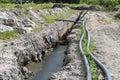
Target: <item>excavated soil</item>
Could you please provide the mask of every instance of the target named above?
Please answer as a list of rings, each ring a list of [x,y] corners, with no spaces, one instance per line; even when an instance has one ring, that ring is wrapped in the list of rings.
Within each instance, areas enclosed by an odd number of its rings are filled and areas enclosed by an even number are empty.
[[[119,80],[120,78],[120,64],[119,66],[120,60],[120,25],[119,21],[113,19],[113,15],[109,12],[110,13],[104,12],[89,12],[87,16],[88,26],[91,33],[91,37],[92,37],[95,43],[96,47],[95,52],[94,52],[96,56],[102,63],[106,65],[106,66],[110,72],[111,76],[112,76],[113,80]]]

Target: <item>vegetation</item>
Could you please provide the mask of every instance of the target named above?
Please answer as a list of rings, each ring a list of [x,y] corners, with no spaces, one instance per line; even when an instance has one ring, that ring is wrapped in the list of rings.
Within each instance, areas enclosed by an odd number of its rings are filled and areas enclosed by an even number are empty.
[[[41,30],[43,30],[43,26],[39,26],[41,27],[37,27],[33,28],[33,32],[37,32]]]
[[[4,40],[9,39],[13,39],[17,38],[17,32],[15,31],[8,31],[0,33],[0,39]]]
[[[59,14],[47,15],[45,17],[45,22],[48,23],[54,22],[56,19],[65,18],[69,17],[71,14],[75,13],[75,11],[71,10],[67,10],[66,12],[58,13]]]
[[[98,70],[97,66],[93,60],[90,55],[90,52],[94,52],[93,51],[95,47],[94,41],[92,39],[90,42],[90,48],[89,46],[90,50],[87,49],[87,34],[85,33],[82,44],[83,49],[86,56],[88,60],[90,66],[90,70],[92,75],[92,79],[94,80],[98,80]],[[83,25],[80,27],[82,31],[79,31],[78,35],[80,36],[80,33],[82,36],[81,32],[85,30]]]
[[[27,8],[32,7],[33,10],[44,9],[48,8],[46,9],[52,8],[53,4],[54,3],[43,3],[39,4],[29,3],[30,4],[25,4],[20,6]]]
[[[0,3],[0,9],[5,8],[9,9],[13,9],[15,5],[16,4],[5,3],[7,4]]]
[[[32,8],[34,10],[43,9],[47,9],[45,8],[49,9],[52,8],[53,4],[54,3],[46,3],[36,4],[32,3],[26,4],[17,4],[5,3],[6,4],[0,3],[0,8],[12,9],[17,5],[21,6],[22,7],[27,9]],[[25,11],[25,13],[26,13],[26,12]]]
[[[0,0],[0,7],[5,5],[2,4],[7,4],[11,3],[18,4],[24,4],[26,5],[22,5],[26,7],[27,6],[31,6],[31,5],[35,6],[36,5],[35,9],[36,7],[37,9],[42,7],[42,8],[46,6],[46,7],[50,7],[52,5],[47,5],[46,4],[45,2],[47,2],[47,3],[48,4],[48,2],[56,3],[67,3],[74,4],[74,3],[79,5],[80,4],[95,5],[99,5],[108,9],[109,10],[115,7],[115,6],[120,4],[120,0]],[[38,4],[40,3],[45,3],[40,5]],[[29,3],[29,4],[25,4],[27,3]]]

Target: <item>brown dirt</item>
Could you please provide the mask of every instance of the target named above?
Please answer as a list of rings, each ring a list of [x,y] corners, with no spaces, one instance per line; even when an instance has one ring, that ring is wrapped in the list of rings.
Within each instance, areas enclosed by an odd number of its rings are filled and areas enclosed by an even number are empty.
[[[113,78],[113,80],[120,80],[120,64],[119,66],[120,60],[120,26],[119,21],[117,21],[113,20],[113,16],[109,13],[105,12],[89,12],[87,16],[88,26],[91,33],[91,36],[95,42],[96,47],[96,51],[93,53],[95,53],[97,58],[106,65],[106,66],[110,72]]]

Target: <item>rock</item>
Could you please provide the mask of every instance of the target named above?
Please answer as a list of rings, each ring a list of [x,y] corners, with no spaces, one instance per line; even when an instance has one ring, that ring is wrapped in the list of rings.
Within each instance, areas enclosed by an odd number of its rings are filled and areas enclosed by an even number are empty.
[[[61,8],[66,7],[66,5],[58,3],[56,4],[54,4],[52,8]]]
[[[30,27],[24,27],[21,29],[27,33],[30,33],[34,30]]]
[[[13,19],[4,19],[4,25],[13,26],[17,26],[17,24],[15,20]]]
[[[15,30],[12,28],[12,27],[1,24],[0,25],[0,32],[11,31]]]
[[[120,19],[120,13],[117,13],[115,16],[115,18]]]
[[[19,27],[14,28],[19,34],[24,34],[27,33],[26,29],[27,30],[27,28],[24,29],[24,28],[23,29]],[[28,32],[31,32],[30,30],[28,30]],[[28,29],[29,29],[29,28]]]
[[[10,45],[14,45],[14,42],[11,42]]]
[[[104,80],[105,79],[102,73],[101,72],[98,76],[98,80]]]
[[[88,10],[88,7],[82,6],[78,6],[80,7],[76,7],[73,9],[78,10]]]
[[[87,9],[89,10],[96,11],[100,11],[102,9],[100,7],[96,6],[91,6]]]
[[[3,19],[8,19],[9,17],[9,15],[5,12],[7,11],[0,11],[0,18]]]
[[[88,6],[90,7],[83,6],[79,6],[77,7],[72,7],[72,9],[79,10],[89,10],[96,11],[100,11],[102,9],[100,7],[96,6]]]
[[[24,24],[24,27],[35,27],[35,23],[29,19],[25,19],[21,22]]]
[[[116,6],[115,9],[114,7],[112,11],[119,11],[120,10],[120,6]]]
[[[57,13],[62,13],[64,11],[60,8],[54,8],[54,11]]]
[[[21,70],[22,74],[23,74],[25,79],[29,78],[30,76],[31,74],[32,76],[32,72],[27,69],[29,68],[25,67],[22,67]]]
[[[27,67],[22,67],[21,70],[22,74],[25,75],[28,73],[29,73],[29,71]]]
[[[33,61],[37,62],[38,60],[38,53],[34,51],[31,55]]]

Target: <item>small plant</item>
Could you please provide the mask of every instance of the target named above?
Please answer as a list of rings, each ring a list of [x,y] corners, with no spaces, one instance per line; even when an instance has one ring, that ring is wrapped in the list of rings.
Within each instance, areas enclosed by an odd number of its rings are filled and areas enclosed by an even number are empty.
[[[17,38],[17,32],[15,31],[8,31],[0,33],[0,39],[4,40],[9,39],[13,39]]]
[[[29,10],[24,10],[23,13],[24,15],[28,15],[29,14]]]
[[[1,3],[0,4],[0,9],[4,8],[9,9],[13,9],[15,5],[14,4],[6,3],[5,4]]]
[[[45,18],[45,22],[48,23],[54,22],[56,19],[66,18],[70,16],[72,14],[76,12],[72,10],[67,10],[67,11],[61,14],[62,13],[59,13],[51,15],[46,15]]]
[[[95,47],[94,41],[92,39],[90,42],[90,48],[89,46],[90,50],[87,49],[87,35],[85,31],[85,34],[82,42],[82,46],[85,54],[88,60],[90,66],[90,70],[92,75],[92,80],[98,80],[98,70],[97,66],[93,60],[90,56],[90,52],[94,52],[93,51]],[[84,33],[85,30],[84,25],[81,25],[80,29],[82,30],[80,31],[79,31],[77,36],[80,37],[80,34],[81,36],[83,31]],[[79,38],[78,37],[78,39],[79,39]]]
[[[37,32],[41,30],[43,30],[43,26],[39,26],[41,27],[37,27],[33,28],[33,32]]]

